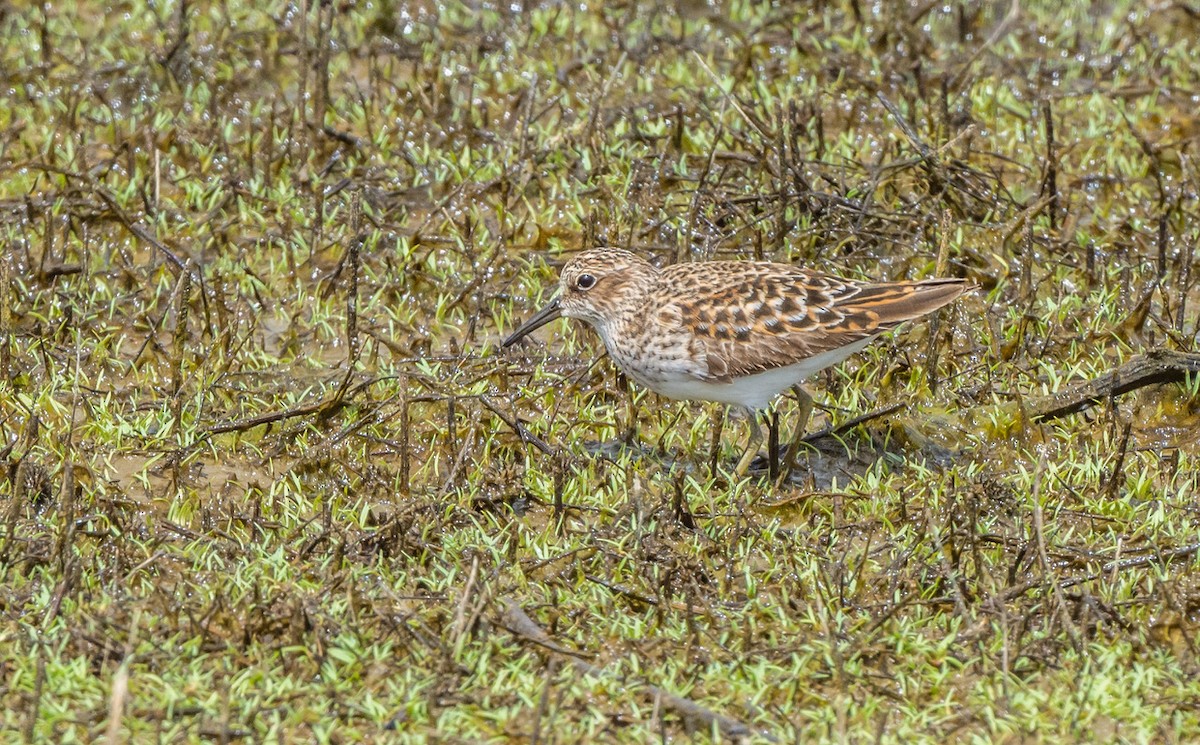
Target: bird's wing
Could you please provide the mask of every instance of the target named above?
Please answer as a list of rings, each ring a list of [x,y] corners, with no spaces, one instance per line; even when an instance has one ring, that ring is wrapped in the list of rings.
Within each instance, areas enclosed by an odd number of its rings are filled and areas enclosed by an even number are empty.
[[[863,283],[781,264],[749,262],[707,262],[673,265],[663,270],[661,281],[680,290],[671,312],[694,339],[694,352],[707,358],[709,379],[723,382],[789,365],[883,333],[945,305],[959,296],[969,287],[964,279],[944,279],[891,283]]]

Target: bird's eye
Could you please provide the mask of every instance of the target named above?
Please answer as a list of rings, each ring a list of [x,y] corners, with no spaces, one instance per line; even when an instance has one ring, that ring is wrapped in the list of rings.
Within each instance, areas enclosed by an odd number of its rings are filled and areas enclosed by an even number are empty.
[[[581,290],[585,290],[589,289],[595,285],[596,279],[593,275],[587,274],[582,274],[577,278],[576,287]]]

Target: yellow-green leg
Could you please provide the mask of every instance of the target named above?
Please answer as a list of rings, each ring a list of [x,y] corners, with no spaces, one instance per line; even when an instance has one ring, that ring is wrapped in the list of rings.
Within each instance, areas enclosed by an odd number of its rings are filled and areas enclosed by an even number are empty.
[[[750,438],[746,450],[736,466],[735,473],[736,477],[741,477],[747,474],[750,465],[757,454],[760,446],[763,440],[762,432],[758,422],[758,411],[749,411],[748,419],[750,430]]]
[[[796,425],[789,445],[787,449],[787,458],[786,462],[781,470],[780,483],[785,483],[789,480],[795,465],[796,457],[803,439],[814,408],[814,402],[811,396],[799,384],[791,388],[797,396],[800,408],[797,417]]]

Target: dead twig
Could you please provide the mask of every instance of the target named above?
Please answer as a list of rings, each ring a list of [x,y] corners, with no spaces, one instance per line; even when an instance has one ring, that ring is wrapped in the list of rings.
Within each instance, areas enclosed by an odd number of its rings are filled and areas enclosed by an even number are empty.
[[[300,406],[281,411],[269,412],[265,414],[217,424],[207,429],[205,434],[213,435],[231,432],[239,432],[248,430],[261,425],[269,424],[297,417],[305,416],[320,412],[330,403],[324,400],[317,403]]]
[[[549,456],[554,455],[553,449],[546,443],[531,432],[517,419],[506,414],[484,395],[479,398],[483,406],[493,413],[515,432],[519,435],[522,441],[534,446],[544,454]]]
[[[1147,354],[1135,358],[1092,380],[1070,384],[1056,394],[1026,401],[1026,407],[1032,420],[1040,422],[1058,418],[1084,410],[1107,399],[1151,385],[1184,382],[1189,376],[1200,374],[1200,354],[1179,352],[1168,350],[1155,350]]]
[[[651,684],[639,683],[644,687],[650,698],[679,714],[689,725],[710,729],[715,725],[724,736],[734,738],[756,735],[771,742],[778,742],[777,738],[768,733],[754,730],[747,724],[712,711],[691,700],[677,696]],[[505,603],[503,611],[503,622],[510,631],[551,651],[565,656],[578,671],[591,676],[605,677],[604,670],[577,657],[575,653],[555,645],[544,630],[533,621],[516,602],[510,600]]]
[[[1085,576],[1063,580],[1060,584],[1061,589],[1067,589],[1071,587],[1107,577],[1113,582],[1117,573],[1127,569],[1143,567],[1153,565],[1165,566],[1173,562],[1191,560],[1193,556],[1200,552],[1200,542],[1163,550],[1155,550],[1147,555],[1128,559],[1121,559],[1118,552],[1114,559],[1104,564],[1099,571]]]
[[[800,442],[810,444],[831,436],[842,436],[860,425],[870,421],[890,415],[904,408],[906,403],[895,403],[854,417],[836,426],[828,426],[817,431],[806,434]]]
[[[1033,477],[1032,492],[1030,498],[1032,508],[1034,535],[1037,553],[1043,576],[1053,573],[1052,564],[1049,558],[1045,537],[1044,517],[1041,505],[1043,477],[1048,459],[1043,451]],[[1078,651],[1082,651],[1083,647],[1080,634],[1073,621],[1060,585],[1061,580],[1056,575],[1049,586],[1052,593],[1060,623],[1072,642],[1072,646]]]

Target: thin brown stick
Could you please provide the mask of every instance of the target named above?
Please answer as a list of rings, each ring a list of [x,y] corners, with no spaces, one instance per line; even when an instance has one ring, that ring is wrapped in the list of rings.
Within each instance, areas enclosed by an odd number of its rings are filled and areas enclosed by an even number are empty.
[[[271,412],[261,415],[218,424],[207,429],[205,434],[212,435],[233,432],[245,431],[261,425],[269,424],[293,418],[317,413],[327,406],[329,402],[324,400],[317,403],[300,406],[281,411]]]
[[[544,454],[549,456],[554,455],[553,449],[546,443],[531,432],[514,417],[510,417],[485,396],[481,396],[479,399],[483,406],[493,413],[515,432],[519,435],[522,441],[534,446]]]
[[[1190,376],[1200,374],[1200,354],[1179,352],[1168,350],[1157,350],[1135,358],[1092,380],[1070,384],[1057,394],[1026,400],[1025,405],[1031,419],[1035,421],[1046,421],[1079,412],[1110,398],[1151,385],[1184,382]]]
[[[843,435],[858,426],[867,422],[890,415],[904,408],[905,403],[895,403],[863,414],[852,418],[836,426],[828,426],[817,431],[806,434],[801,440],[802,443],[812,443],[831,436],[838,436]]]
[[[1043,577],[1053,572],[1046,545],[1043,512],[1041,505],[1042,482],[1047,464],[1047,457],[1043,451],[1034,474],[1031,497],[1034,533],[1038,558],[1040,563]],[[1082,644],[1079,632],[1072,620],[1061,588],[1059,578],[1055,576],[1049,586],[1052,592],[1061,625],[1068,635],[1076,651],[1082,651]]]
[[[1102,566],[1099,571],[1085,576],[1063,580],[1060,584],[1060,588],[1065,589],[1109,576],[1110,581],[1115,581],[1116,574],[1126,569],[1137,568],[1153,565],[1165,566],[1173,562],[1188,560],[1200,552],[1200,542],[1163,550],[1155,549],[1153,553],[1143,556],[1127,559],[1121,559],[1119,551],[1115,553],[1113,559]]]
[[[732,738],[746,737],[753,734],[772,742],[777,742],[777,738],[766,732],[753,730],[749,725],[712,711],[691,700],[677,696],[651,684],[640,683],[650,698],[661,702],[663,706],[673,710],[691,725],[710,729],[715,725],[722,735]],[[577,657],[574,653],[560,647],[553,642],[543,629],[534,622],[516,602],[510,600],[505,603],[503,611],[503,622],[510,631],[555,653],[563,655],[579,671],[592,676],[605,677],[603,669]]]

